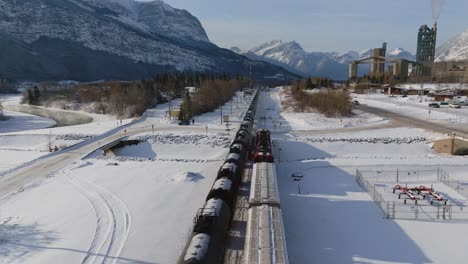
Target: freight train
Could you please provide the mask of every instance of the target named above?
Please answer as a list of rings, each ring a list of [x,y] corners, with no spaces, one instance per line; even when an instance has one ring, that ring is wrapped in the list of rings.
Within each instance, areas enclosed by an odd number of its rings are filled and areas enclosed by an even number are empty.
[[[256,92],[248,109],[229,149],[229,153],[221,167],[219,168],[216,179],[206,198],[204,206],[199,209],[194,219],[194,225],[189,239],[179,259],[178,264],[216,264],[223,263],[226,236],[229,229],[232,216],[238,188],[241,181],[242,169],[251,149],[252,141],[252,137],[251,133],[254,123],[258,93]]]

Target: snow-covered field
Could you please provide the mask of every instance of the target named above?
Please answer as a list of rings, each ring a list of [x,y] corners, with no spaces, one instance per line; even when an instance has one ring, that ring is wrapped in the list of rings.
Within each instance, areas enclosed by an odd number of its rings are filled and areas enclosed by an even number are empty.
[[[49,153],[49,148],[55,148],[62,149],[76,144],[90,138],[131,122],[133,120],[122,120],[122,123],[118,122],[114,117],[107,115],[88,114],[82,111],[81,114],[87,114],[93,118],[93,122],[81,125],[64,127],[52,127],[57,123],[53,120],[28,114],[10,111],[5,111],[5,114],[10,118],[6,121],[0,121],[0,150],[1,154],[0,165],[0,173],[12,168],[16,166],[43,156]],[[19,103],[19,95],[6,96],[5,103],[14,105]]]
[[[46,181],[22,193],[1,201],[1,218],[8,223],[3,228],[4,244],[11,251],[0,259],[0,263],[81,263],[88,259],[105,260],[110,263],[174,263],[184,245],[187,233],[192,224],[192,219],[207,193],[227,152],[225,147],[212,147],[205,144],[195,145],[189,142],[174,144],[154,144],[147,142],[119,150],[117,154],[121,156],[134,157],[136,153],[147,161],[140,160],[94,159],[86,159],[56,174]]]
[[[466,263],[468,254],[464,247],[465,234],[468,230],[468,222],[395,220],[385,219],[383,212],[373,201],[367,192],[356,183],[355,170],[424,170],[441,168],[450,173],[452,177],[468,182],[468,159],[464,157],[455,157],[439,154],[432,150],[430,140],[441,136],[417,129],[405,128],[391,128],[366,130],[328,134],[294,134],[294,126],[290,126],[293,130],[273,134],[279,187],[290,263],[459,263]],[[314,126],[321,126],[321,120],[309,121],[315,116],[291,113],[289,117],[282,114],[285,123],[294,123],[296,119],[306,119]],[[270,105],[263,115],[268,115],[273,112],[275,101],[277,90],[265,95],[263,105]],[[298,185],[290,176],[298,171],[305,176],[300,183],[301,194],[298,193]],[[271,119],[260,120],[259,124],[268,128],[275,126]],[[445,185],[441,190],[453,194],[454,190],[447,190]],[[276,102],[276,109],[281,107]]]
[[[285,88],[276,88],[279,93],[272,93],[273,98],[264,106],[265,109],[269,114],[264,118],[272,121],[274,126],[269,129],[278,131],[291,130],[320,130],[342,128],[347,128],[373,126],[383,125],[389,121],[380,117],[360,111],[354,111],[355,116],[339,118],[341,117],[327,118],[321,114],[312,112],[295,112],[292,107],[282,108],[280,109],[280,102],[286,102],[290,103],[293,98],[290,96],[289,89]]]
[[[154,125],[156,132],[133,135],[129,138],[143,140],[140,144],[114,150],[112,155],[103,156],[102,151],[97,151],[83,160],[76,162],[45,179],[0,200],[0,220],[3,224],[0,234],[5,251],[0,259],[1,263],[175,263],[185,243],[196,212],[202,205],[220,166],[224,162],[233,134],[225,132],[225,126],[220,124],[220,110],[195,117],[195,125],[179,126],[166,118],[167,103],[151,110],[131,127],[148,129]],[[12,156],[5,164],[5,170],[46,154],[48,143],[51,138],[55,143],[68,141],[74,144],[117,127],[116,121],[104,121],[97,124],[89,124],[77,126],[28,131],[0,135],[0,154]],[[242,116],[250,102],[251,97],[237,98],[222,107],[229,114],[233,129],[239,125]],[[22,153],[29,154],[23,159],[16,159]],[[181,103],[177,100],[171,103],[176,105]]]

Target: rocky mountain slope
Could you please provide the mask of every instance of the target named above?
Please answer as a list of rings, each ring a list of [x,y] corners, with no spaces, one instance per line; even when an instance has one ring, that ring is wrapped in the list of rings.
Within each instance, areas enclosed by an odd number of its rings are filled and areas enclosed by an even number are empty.
[[[173,8],[162,1],[142,2],[131,0],[39,0],[35,1],[17,0],[0,0],[0,74],[15,79],[33,79],[37,80],[54,79],[94,80],[99,79],[133,79],[147,77],[159,72],[174,71],[214,71],[247,74],[249,60],[228,50],[221,49],[210,42],[200,22],[187,11]],[[264,63],[256,62],[256,73],[261,76],[278,73],[286,73],[283,69]]]
[[[468,28],[465,31],[458,34],[454,37],[436,49],[436,61],[463,61],[468,60]]]

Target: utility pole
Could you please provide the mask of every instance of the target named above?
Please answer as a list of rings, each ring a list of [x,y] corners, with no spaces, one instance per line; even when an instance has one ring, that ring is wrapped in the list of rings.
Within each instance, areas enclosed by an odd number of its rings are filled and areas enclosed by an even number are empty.
[[[168,108],[169,112],[169,120],[172,120],[171,111],[171,103],[172,99],[170,95],[169,98]]]
[[[221,122],[220,120],[222,126],[223,122],[223,113],[222,104],[220,107],[220,118]]]
[[[250,66],[249,75],[250,75],[249,82],[249,88],[252,89],[252,64],[253,63],[249,62],[249,68]]]

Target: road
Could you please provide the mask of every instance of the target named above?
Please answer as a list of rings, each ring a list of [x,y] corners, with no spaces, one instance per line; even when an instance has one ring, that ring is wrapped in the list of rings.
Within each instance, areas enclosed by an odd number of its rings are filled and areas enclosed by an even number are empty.
[[[19,167],[7,173],[0,178],[0,197],[3,198],[13,193],[21,192],[35,181],[53,175],[54,173],[80,159],[103,146],[121,138],[127,136],[137,135],[138,134],[152,132],[151,124],[148,122],[141,121],[111,131],[58,152],[50,154]],[[156,126],[154,132],[170,130],[173,131],[181,130],[188,131],[187,127],[165,125],[160,127]],[[190,126],[190,131],[198,131],[201,133],[206,133],[205,127]],[[219,130],[210,128],[210,132]]]
[[[369,113],[391,119],[405,126],[420,128],[427,130],[445,134],[450,134],[454,132],[456,133],[456,135],[468,138],[468,127],[454,127],[449,124],[445,124],[435,123],[428,121],[397,113],[390,111],[361,104],[362,105],[356,106],[356,108]]]

